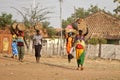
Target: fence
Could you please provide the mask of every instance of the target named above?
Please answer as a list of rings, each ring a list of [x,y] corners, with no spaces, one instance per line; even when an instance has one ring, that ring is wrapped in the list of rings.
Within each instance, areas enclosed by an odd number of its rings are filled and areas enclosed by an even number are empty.
[[[106,44],[102,44],[101,47],[101,58],[108,59],[119,59],[120,61],[120,45]],[[57,55],[61,56],[58,52],[58,47],[60,46],[55,43],[46,43],[43,45],[42,52],[41,50],[42,55],[53,56],[53,55]],[[86,57],[90,58],[94,58],[98,57],[99,51],[99,45],[87,45],[86,48]],[[66,50],[65,43],[62,49],[63,52],[62,55],[67,55]],[[34,50],[32,48],[29,50],[33,51],[29,53],[34,53]],[[75,52],[72,53],[75,55]]]
[[[120,45],[106,44],[102,44],[101,49],[101,58],[110,59],[119,59],[120,61]],[[99,49],[99,45],[88,45],[87,48],[86,52],[87,52],[86,56],[90,58],[98,57]]]

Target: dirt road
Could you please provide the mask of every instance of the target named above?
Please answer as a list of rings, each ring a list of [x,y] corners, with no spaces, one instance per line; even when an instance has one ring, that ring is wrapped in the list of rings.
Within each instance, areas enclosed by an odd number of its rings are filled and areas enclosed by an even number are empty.
[[[120,62],[118,61],[114,61],[102,60],[98,59],[96,60],[86,59],[84,64],[85,68],[83,71],[80,71],[76,70],[76,61],[74,58],[71,63],[69,63],[67,62],[67,58],[55,57],[47,58],[49,57],[42,57],[40,61],[40,63],[36,63],[35,60],[34,55],[30,54],[26,54],[28,55],[25,55],[24,62],[22,63],[15,59],[10,58],[10,56],[6,55],[0,55],[0,80],[120,80]]]

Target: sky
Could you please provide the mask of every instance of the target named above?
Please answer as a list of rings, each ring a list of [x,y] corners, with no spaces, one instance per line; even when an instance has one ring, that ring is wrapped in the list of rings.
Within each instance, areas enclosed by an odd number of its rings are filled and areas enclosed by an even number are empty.
[[[87,10],[89,7],[90,9],[90,5],[95,5],[93,6],[97,5],[99,8],[104,9],[107,11],[113,12],[113,11],[116,7],[118,5],[117,3],[113,3],[113,0],[63,0],[62,5],[62,19],[66,19],[71,16],[71,14],[75,13],[74,12],[74,8],[83,8]],[[23,7],[28,8],[29,8],[33,5],[33,1],[35,0],[0,0],[0,13],[4,13],[3,12],[12,14],[13,15],[13,19],[15,19],[19,21],[22,21],[23,18],[22,17],[15,9],[11,8],[12,7],[16,8],[22,11],[23,9]],[[52,17],[51,18],[47,20],[49,21],[51,26],[60,28],[60,5],[59,0],[36,0],[36,4],[40,4],[39,5],[40,8],[44,8],[49,7],[49,11],[50,10],[55,13],[52,14],[48,16]]]

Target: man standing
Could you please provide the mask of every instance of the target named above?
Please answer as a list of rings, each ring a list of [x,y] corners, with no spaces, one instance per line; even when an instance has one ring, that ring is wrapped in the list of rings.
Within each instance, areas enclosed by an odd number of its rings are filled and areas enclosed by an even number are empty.
[[[41,56],[41,54],[40,54],[42,47],[42,37],[39,31],[40,30],[36,30],[36,33],[33,37],[33,43],[35,50],[35,55],[36,61],[38,64]]]

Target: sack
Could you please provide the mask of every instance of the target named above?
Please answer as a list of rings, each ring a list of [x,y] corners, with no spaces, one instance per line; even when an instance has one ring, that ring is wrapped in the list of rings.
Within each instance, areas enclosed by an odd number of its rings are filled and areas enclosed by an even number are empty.
[[[78,49],[83,49],[83,46],[81,44],[77,44],[76,47]]]
[[[25,27],[24,23],[17,23],[19,24],[15,27],[20,31],[25,31]]]

